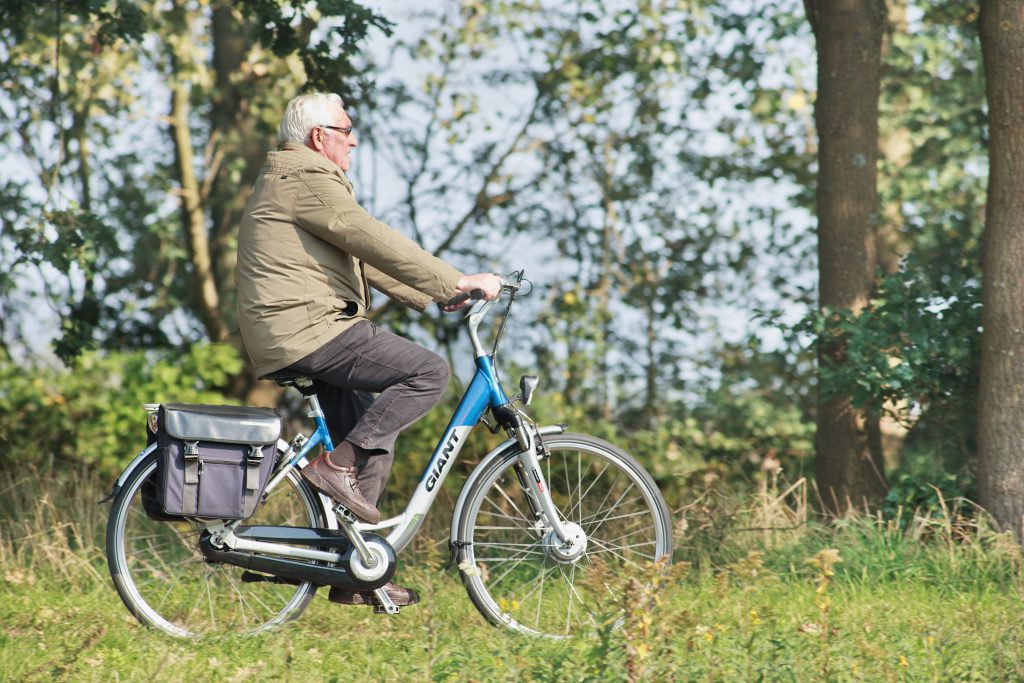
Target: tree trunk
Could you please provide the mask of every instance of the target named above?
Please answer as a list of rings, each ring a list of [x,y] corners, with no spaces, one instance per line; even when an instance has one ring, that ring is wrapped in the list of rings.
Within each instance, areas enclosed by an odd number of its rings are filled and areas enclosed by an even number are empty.
[[[274,145],[274,140],[260,132],[251,104],[251,94],[261,87],[260,76],[249,69],[243,68],[252,48],[251,29],[229,0],[218,0],[212,6],[213,72],[215,86],[210,113],[211,151],[209,204],[211,220],[211,257],[215,279],[221,295],[221,310],[230,327],[236,327],[233,274],[235,265],[237,232],[241,216],[267,152]]]
[[[877,221],[878,106],[880,83],[880,54],[886,14],[884,0],[805,0],[817,41],[818,65],[818,95],[814,113],[820,142],[817,196],[820,307],[829,310],[848,309],[858,313],[867,303],[872,289],[876,265],[875,228]],[[878,502],[886,492],[877,416],[854,407],[848,396],[837,395],[819,399],[815,444],[818,487],[825,505],[833,513]],[[819,353],[819,361],[843,362],[844,345],[840,343],[824,346]]]
[[[189,90],[186,82],[176,79],[171,86],[172,100],[170,118],[171,132],[175,151],[176,171],[180,185],[181,216],[191,267],[189,291],[209,338],[213,341],[225,341],[229,332],[221,315],[218,290],[213,276],[205,217],[202,206],[200,187],[194,164],[191,132],[189,126]]]
[[[1024,540],[1024,378],[1024,210],[1024,71],[1024,0],[983,0],[981,4],[980,32],[986,81],[986,92],[989,114],[989,173],[983,259],[981,373],[979,395],[978,447],[980,501],[1004,529],[1012,529],[1019,540]]]
[[[903,115],[909,107],[909,96],[902,88],[888,99],[889,120],[881,122],[882,131],[879,146],[880,154],[886,168],[898,178],[900,170],[910,163],[912,147],[910,130],[903,124]],[[900,198],[890,197],[882,208],[881,219],[877,225],[875,241],[878,264],[885,273],[897,273],[902,257],[910,250],[910,241],[903,231],[904,218]],[[889,0],[888,18],[889,34],[883,43],[882,52],[883,57],[893,49],[893,43],[908,32],[907,17],[907,0]]]

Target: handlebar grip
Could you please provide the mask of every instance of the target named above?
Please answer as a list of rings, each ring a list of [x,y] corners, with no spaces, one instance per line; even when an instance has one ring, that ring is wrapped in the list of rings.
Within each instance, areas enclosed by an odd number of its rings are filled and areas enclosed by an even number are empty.
[[[442,310],[446,307],[460,304],[467,300],[467,299],[480,300],[485,298],[485,293],[479,289],[473,289],[470,293],[460,292],[453,297],[448,302],[442,303],[438,303],[438,307]]]

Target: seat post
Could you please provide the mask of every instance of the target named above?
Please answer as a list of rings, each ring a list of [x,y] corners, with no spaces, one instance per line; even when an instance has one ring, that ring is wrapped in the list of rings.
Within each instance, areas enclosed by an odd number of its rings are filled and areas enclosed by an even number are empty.
[[[319,417],[322,418],[324,417],[318,398],[317,394],[313,393],[304,395],[304,398],[309,402],[311,410],[308,417],[315,418]]]
[[[322,441],[325,451],[330,452],[335,448],[327,425],[326,420],[317,395],[311,388],[314,383],[308,378],[300,378],[295,381],[295,385],[302,393],[305,399],[309,402],[310,408],[308,416],[314,420],[322,437]]]

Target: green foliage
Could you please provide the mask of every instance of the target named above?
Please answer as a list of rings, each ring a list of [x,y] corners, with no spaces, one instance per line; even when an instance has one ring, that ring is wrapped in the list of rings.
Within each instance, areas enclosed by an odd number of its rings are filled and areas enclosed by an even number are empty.
[[[977,23],[978,3],[953,0],[920,0],[907,4],[922,14],[905,30],[893,31],[884,58],[884,72],[879,122],[882,136],[894,149],[880,165],[879,190],[882,211],[880,227],[899,231],[895,247],[900,254],[912,249],[919,263],[933,274],[946,274],[957,280],[965,270],[977,277],[980,273],[979,244],[983,223],[987,169],[985,96],[981,52]]]
[[[6,0],[0,8],[0,27],[6,31],[11,31],[15,36],[23,37],[36,18],[49,19],[56,28],[61,18],[75,18],[92,24],[95,29],[96,49],[108,47],[119,41],[140,41],[146,29],[146,18],[138,3],[127,0],[118,0],[112,3],[105,0],[63,0],[57,7],[21,0]]]
[[[972,409],[980,353],[980,285],[968,276],[933,278],[911,257],[899,272],[882,278],[870,305],[857,314],[848,310],[824,311],[810,314],[792,330],[798,334],[812,334],[816,348],[842,348],[841,357],[822,356],[820,390],[827,395],[841,394],[850,396],[856,406],[889,413],[907,422],[912,419],[911,411],[953,406],[960,411]]]
[[[908,474],[902,474],[891,485],[882,505],[881,511],[884,518],[888,520],[895,520],[903,529],[910,525],[915,515],[939,518],[952,512],[959,513],[964,501],[957,497],[962,494],[962,487],[954,474],[946,474],[936,482],[925,482]]]
[[[258,38],[280,58],[295,54],[300,58],[308,79],[307,86],[310,90],[340,93],[346,100],[355,95],[365,95],[370,91],[370,81],[364,77],[360,66],[356,61],[361,44],[367,39],[371,29],[377,29],[390,37],[394,24],[382,15],[353,0],[322,0],[312,4],[298,0],[283,3],[273,0],[244,0],[236,4],[252,17]],[[310,23],[322,22],[330,27],[314,40],[310,40]]]
[[[89,465],[108,475],[117,474],[145,444],[145,414],[141,404],[166,402],[231,403],[222,393],[232,377],[241,369],[242,363],[236,350],[228,345],[196,344],[182,351],[137,351],[122,353],[87,352],[81,356],[72,370],[35,368],[30,371],[9,359],[0,365],[0,469],[14,469],[34,464],[46,472],[55,472],[72,466]]]

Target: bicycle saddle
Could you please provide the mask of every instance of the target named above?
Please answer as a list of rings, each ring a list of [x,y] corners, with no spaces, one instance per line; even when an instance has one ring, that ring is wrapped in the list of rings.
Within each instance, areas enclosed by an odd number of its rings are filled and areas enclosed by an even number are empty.
[[[283,387],[295,387],[306,396],[314,393],[312,380],[308,376],[298,373],[290,372],[286,370],[282,370],[269,374],[262,378],[270,380]]]

